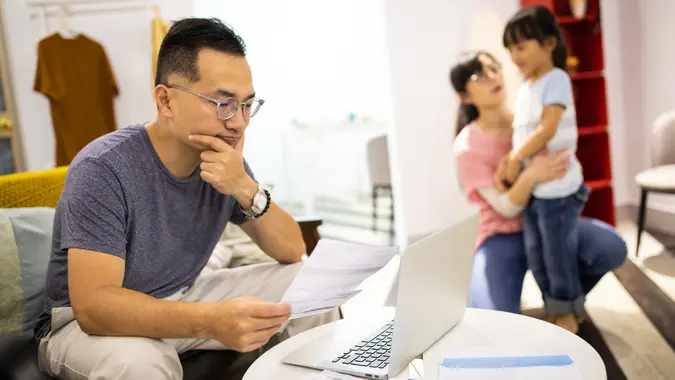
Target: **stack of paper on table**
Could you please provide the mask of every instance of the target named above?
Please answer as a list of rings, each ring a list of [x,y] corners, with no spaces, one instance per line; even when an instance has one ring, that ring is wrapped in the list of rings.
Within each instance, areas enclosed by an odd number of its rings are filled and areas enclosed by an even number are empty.
[[[318,243],[310,257],[304,261],[303,267],[287,290],[280,302],[290,304],[292,308],[292,319],[325,312],[339,306],[360,292],[356,288],[366,279],[384,267],[398,252],[398,247],[374,246],[367,246],[322,239]]]

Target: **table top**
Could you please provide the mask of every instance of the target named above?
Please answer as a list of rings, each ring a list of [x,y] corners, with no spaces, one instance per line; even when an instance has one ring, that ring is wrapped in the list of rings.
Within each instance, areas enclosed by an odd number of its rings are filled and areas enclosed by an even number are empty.
[[[526,316],[498,311],[475,309],[468,309],[461,322],[427,350],[423,356],[425,380],[434,380],[438,378],[438,368],[443,358],[449,355],[460,356],[489,346],[491,350],[504,348],[504,355],[531,355],[568,354],[576,364],[585,380],[606,380],[606,369],[600,356],[590,345],[577,336],[550,323]],[[256,380],[269,379],[272,373],[275,379],[301,379],[305,376],[317,371],[284,364],[280,361],[284,356],[310,341],[328,333],[339,325],[354,323],[359,325],[368,324],[374,329],[391,320],[394,314],[393,308],[385,307],[377,307],[366,313],[360,313],[360,318],[348,318],[315,328],[297,335],[279,344],[262,355],[249,369],[244,376],[244,380]],[[407,380],[409,375],[408,371],[404,370],[394,380]]]

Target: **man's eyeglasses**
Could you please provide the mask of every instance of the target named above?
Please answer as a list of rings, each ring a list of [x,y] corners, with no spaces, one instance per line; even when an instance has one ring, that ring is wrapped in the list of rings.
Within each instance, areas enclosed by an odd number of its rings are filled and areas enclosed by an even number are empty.
[[[479,83],[491,80],[501,75],[501,66],[496,64],[487,65],[486,69],[480,72],[473,74],[470,78],[471,81]]]
[[[239,108],[241,108],[245,119],[249,119],[254,116],[265,102],[263,99],[257,98],[255,97],[245,101],[246,102],[241,102],[237,99],[233,97],[229,97],[222,100],[217,100],[207,96],[203,95],[181,86],[175,85],[167,85],[167,87],[177,89],[197,96],[216,104],[217,116],[220,120],[227,120],[234,116]]]

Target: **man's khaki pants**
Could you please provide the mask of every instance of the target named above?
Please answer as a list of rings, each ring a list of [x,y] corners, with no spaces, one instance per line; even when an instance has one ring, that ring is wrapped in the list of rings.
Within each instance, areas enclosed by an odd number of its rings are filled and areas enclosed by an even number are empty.
[[[104,337],[87,335],[80,328],[70,307],[52,309],[52,329],[49,335],[40,341],[38,352],[40,368],[51,376],[68,379],[158,379],[182,379],[183,373],[178,355],[191,350],[222,350],[226,348],[216,340],[190,339],[156,339],[136,337]],[[236,268],[226,268],[229,261],[224,247],[219,247],[192,287],[186,288],[167,298],[168,300],[188,302],[211,302],[239,296],[251,296],[272,302],[278,302],[301,268],[303,263],[284,265],[276,263],[255,264]],[[339,313],[335,310],[327,313],[292,320],[283,325],[279,334],[280,341],[303,331],[339,319]]]

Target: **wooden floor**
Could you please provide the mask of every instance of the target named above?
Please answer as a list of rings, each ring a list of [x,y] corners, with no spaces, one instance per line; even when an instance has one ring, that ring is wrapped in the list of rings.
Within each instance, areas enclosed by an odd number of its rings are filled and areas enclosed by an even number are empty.
[[[634,252],[636,233],[635,225],[630,222],[621,222],[618,226],[619,231],[628,244],[630,259],[614,273],[608,274],[588,296],[586,309],[589,319],[582,327],[579,335],[590,343],[600,354],[605,362],[609,380],[660,380],[675,379],[675,254],[675,238],[654,232],[647,232],[643,235],[639,258],[635,258]],[[541,307],[541,296],[533,279],[529,274],[524,289],[523,298],[525,308],[534,309]]]

